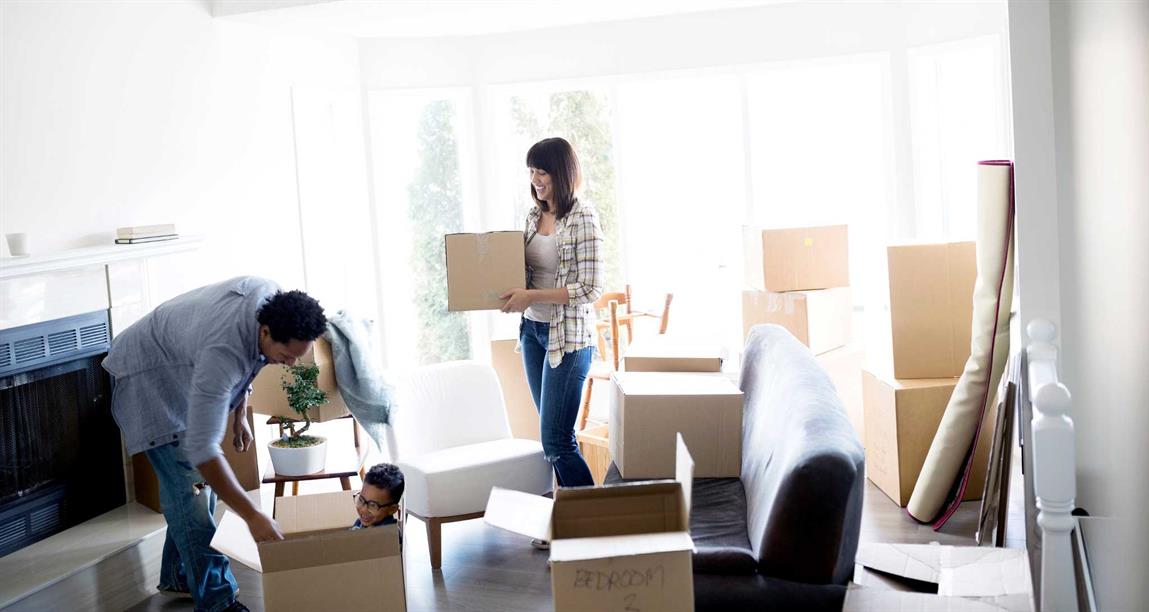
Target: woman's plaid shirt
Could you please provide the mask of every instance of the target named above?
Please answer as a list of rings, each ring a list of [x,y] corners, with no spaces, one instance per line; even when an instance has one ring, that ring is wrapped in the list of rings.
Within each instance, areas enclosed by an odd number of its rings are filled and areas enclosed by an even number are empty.
[[[560,365],[563,354],[594,345],[595,317],[593,303],[603,294],[603,234],[594,207],[577,201],[566,217],[557,222],[555,231],[559,254],[557,272],[554,287],[567,287],[570,301],[565,305],[553,304],[549,327],[548,362],[553,369]],[[524,241],[528,244],[535,236],[542,209],[534,205],[527,214]]]

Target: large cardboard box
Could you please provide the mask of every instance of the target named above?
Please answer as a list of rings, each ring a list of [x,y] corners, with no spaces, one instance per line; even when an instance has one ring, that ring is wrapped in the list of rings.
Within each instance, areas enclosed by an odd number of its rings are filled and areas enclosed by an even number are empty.
[[[488,310],[500,309],[506,301],[498,297],[509,289],[526,287],[525,251],[522,231],[497,231],[485,233],[461,233],[445,235],[445,242],[449,311]]]
[[[321,337],[315,341],[311,350],[300,359],[300,363],[313,363],[319,366],[318,387],[327,393],[328,399],[327,403],[310,411],[311,419],[316,422],[324,422],[348,415],[349,411],[339,391],[335,376],[335,370],[330,343]],[[253,390],[249,403],[253,411],[263,415],[299,418],[288,403],[286,392],[282,389],[282,382],[287,374],[287,367],[282,365],[267,365],[261,370],[252,383]]]
[[[745,284],[751,288],[779,292],[844,287],[849,285],[848,255],[848,233],[846,225],[780,229],[760,229],[744,226]]]
[[[863,396],[866,467],[868,478],[902,508],[909,500],[958,378],[929,379],[895,379],[887,374],[877,374],[869,370],[863,370]],[[983,492],[995,418],[993,410],[987,410],[982,423],[982,435],[976,448],[973,469],[962,501],[980,500]]]
[[[784,327],[816,355],[844,346],[850,341],[853,315],[851,293],[848,287],[830,289],[779,293],[770,291],[743,290],[743,338],[748,337],[751,327],[760,324],[776,324]]]
[[[531,394],[525,373],[522,355],[515,352],[518,339],[491,340],[491,361],[502,387],[508,419],[513,437],[540,441],[540,429],[538,412]]]
[[[232,443],[232,434],[230,429],[231,415],[228,415],[228,427],[220,446],[241,487],[245,491],[258,490],[262,484],[258,464],[258,456],[254,439],[250,448],[245,452],[238,452]],[[143,452],[132,456],[132,469],[136,501],[158,513],[162,513],[158,479],[153,468]],[[253,415],[250,409],[247,414],[249,427],[254,436],[256,432]]]
[[[252,538],[245,522],[232,512],[225,512],[210,545],[218,551],[262,574],[264,609],[270,612],[307,612],[318,610],[406,611],[404,571],[398,526],[390,525],[350,531],[357,517],[353,497],[348,491],[339,492],[277,498],[274,516],[285,536],[285,540],[256,543]]]
[[[688,530],[692,479],[690,454],[680,436],[675,436],[676,480],[625,484],[602,487],[558,488],[553,501],[543,497],[494,487],[483,517],[489,524],[516,533],[550,541],[551,578],[555,612],[587,611],[616,612],[647,610],[686,612],[694,610],[692,571],[693,544]]]
[[[817,355],[815,359],[828,374],[838,393],[851,423],[860,439],[864,439],[864,420],[862,382],[862,372],[864,361],[864,351],[859,344],[851,344],[846,346]]]
[[[667,478],[675,475],[675,434],[680,432],[694,457],[695,474],[700,477],[739,477],[741,469],[743,393],[723,374],[642,372],[615,372],[612,376],[609,428],[609,446],[612,458],[624,478]]]
[[[900,379],[953,377],[961,375],[970,353],[972,322],[972,298],[976,274],[976,250],[973,242],[891,246],[887,249],[888,263],[894,376]]]
[[[675,336],[658,335],[639,338],[627,345],[623,361],[623,370],[630,372],[720,372],[723,360],[719,347]]]

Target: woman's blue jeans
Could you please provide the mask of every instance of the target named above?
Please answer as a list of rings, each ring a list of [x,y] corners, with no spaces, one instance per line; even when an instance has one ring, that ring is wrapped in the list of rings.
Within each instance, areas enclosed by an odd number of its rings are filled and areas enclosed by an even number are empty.
[[[593,476],[579,451],[574,429],[580,406],[583,387],[591,363],[593,347],[586,347],[563,355],[560,365],[553,369],[546,360],[550,325],[523,318],[520,329],[520,341],[526,375],[532,396],[540,416],[540,433],[545,457],[553,466],[558,485],[564,487],[593,485]]]
[[[197,611],[216,612],[227,607],[236,599],[237,583],[230,569],[228,558],[209,546],[217,528],[213,516],[216,503],[216,493],[206,486],[196,494],[195,485],[204,481],[202,476],[187,460],[178,441],[144,451],[159,480],[161,505],[168,525],[162,556],[159,588],[163,590],[190,591]]]

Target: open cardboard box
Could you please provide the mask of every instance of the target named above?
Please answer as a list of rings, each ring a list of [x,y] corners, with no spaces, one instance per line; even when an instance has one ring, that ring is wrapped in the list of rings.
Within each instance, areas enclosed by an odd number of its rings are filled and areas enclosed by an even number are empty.
[[[1032,590],[1028,558],[1025,549],[907,544],[867,543],[859,546],[854,582],[848,591],[843,610],[849,612],[887,610],[1028,612],[1033,609]]]
[[[550,541],[552,588],[555,612],[656,610],[668,612],[689,612],[694,610],[692,567],[693,544],[689,532],[690,499],[694,464],[681,435],[676,438],[676,479],[605,486],[556,489],[554,499],[493,487],[484,517],[489,524],[519,534]]]
[[[611,379],[612,392],[610,401],[609,440],[610,453],[623,478],[668,478],[676,474],[675,436],[678,432],[690,447],[695,466],[695,474],[700,477],[739,477],[741,472],[742,448],[743,392],[722,373],[614,372]]]
[[[233,512],[225,512],[211,543],[212,547],[236,561],[262,574],[264,609],[270,612],[307,612],[317,610],[406,611],[404,572],[398,525],[388,525],[350,531],[357,517],[353,497],[348,491],[277,498],[274,516],[285,536],[285,540],[255,543],[245,522]]]

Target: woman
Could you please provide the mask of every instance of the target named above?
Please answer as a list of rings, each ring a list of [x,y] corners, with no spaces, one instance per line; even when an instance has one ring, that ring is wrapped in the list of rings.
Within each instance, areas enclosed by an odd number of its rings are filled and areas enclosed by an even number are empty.
[[[577,156],[569,143],[561,138],[547,138],[530,147],[526,161],[530,174],[531,194],[536,204],[528,213],[524,232],[527,270],[527,288],[517,288],[503,294],[505,312],[522,312],[520,342],[526,374],[533,399],[540,414],[540,433],[545,457],[553,466],[558,485],[564,487],[593,485],[592,475],[578,448],[574,428],[580,405],[582,390],[591,363],[595,329],[593,304],[602,293],[602,232],[594,208],[577,199],[576,192],[581,184],[581,172]]]

